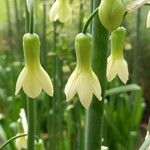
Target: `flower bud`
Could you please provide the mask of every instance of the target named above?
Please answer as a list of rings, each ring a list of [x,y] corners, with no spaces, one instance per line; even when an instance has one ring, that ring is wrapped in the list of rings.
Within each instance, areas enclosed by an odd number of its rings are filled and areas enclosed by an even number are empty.
[[[117,29],[120,25],[122,21],[125,10],[125,8],[123,4],[122,0],[102,0],[100,4],[98,15],[99,13],[99,16],[100,20],[103,25],[107,30],[111,32]]]

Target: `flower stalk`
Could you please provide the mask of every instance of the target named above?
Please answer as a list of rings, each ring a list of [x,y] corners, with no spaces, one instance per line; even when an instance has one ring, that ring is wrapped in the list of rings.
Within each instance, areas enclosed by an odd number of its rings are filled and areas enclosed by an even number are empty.
[[[102,25],[99,20],[98,15],[96,15],[93,21],[92,26],[92,32],[94,45],[93,58],[93,69],[97,75],[100,81],[102,89],[102,101],[98,101],[96,97],[93,98],[92,103],[88,110],[87,114],[86,123],[85,143],[85,150],[99,150],[101,147],[101,142],[103,115],[103,108],[105,92],[105,88],[106,72],[107,56],[108,36],[108,32]],[[99,6],[100,2],[100,0],[93,0],[93,10],[94,10]]]
[[[35,131],[36,127],[36,101],[32,99],[28,98],[27,97],[27,102],[28,106],[27,104],[28,108],[27,106],[28,114],[28,139],[27,144],[28,150],[34,150],[35,133],[36,129]]]

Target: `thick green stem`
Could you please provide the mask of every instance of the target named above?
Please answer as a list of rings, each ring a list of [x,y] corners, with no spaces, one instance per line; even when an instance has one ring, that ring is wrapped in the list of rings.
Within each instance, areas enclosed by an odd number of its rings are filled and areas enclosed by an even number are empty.
[[[140,25],[141,15],[140,8],[137,13],[136,22],[136,37],[135,46],[133,52],[133,70],[132,79],[133,83],[136,83],[138,80],[138,73],[139,67],[138,60],[140,45]]]
[[[34,10],[33,5],[30,13],[30,33],[32,34],[33,33],[34,21],[34,13],[32,12],[34,12],[33,8]]]
[[[100,150],[101,148],[102,129],[103,119],[103,115],[104,107],[103,109],[104,104],[105,90],[106,68],[107,60],[108,38],[108,33],[106,29],[104,28],[100,22],[98,15],[96,15],[93,21],[92,26],[92,32],[94,44],[93,65],[94,72],[96,73],[100,81],[102,89],[102,96],[103,100],[101,101],[100,101],[95,97],[93,98],[92,103],[87,112],[86,128],[85,139],[85,150]],[[99,6],[100,2],[100,0],[93,0],[93,10],[94,10]]]
[[[26,2],[25,3],[25,33],[28,33],[29,31],[29,13]]]
[[[35,133],[36,122],[35,124],[36,120],[36,100],[34,99],[27,98],[28,105],[27,109],[28,111],[28,140],[27,144],[28,150],[34,150]]]

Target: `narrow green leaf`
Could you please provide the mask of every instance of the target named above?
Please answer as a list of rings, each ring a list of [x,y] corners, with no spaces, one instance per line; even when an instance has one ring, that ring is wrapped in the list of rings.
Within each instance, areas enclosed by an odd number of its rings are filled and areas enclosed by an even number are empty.
[[[107,90],[106,89],[106,94],[104,95],[108,96],[117,94],[129,92],[136,91],[141,91],[141,87],[139,85],[135,84],[129,84],[131,85],[127,85],[114,88]]]

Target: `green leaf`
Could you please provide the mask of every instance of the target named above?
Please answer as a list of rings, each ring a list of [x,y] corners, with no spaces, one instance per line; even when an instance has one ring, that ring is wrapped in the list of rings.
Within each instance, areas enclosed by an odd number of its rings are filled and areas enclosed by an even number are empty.
[[[131,85],[127,85],[114,88],[107,90],[106,89],[106,94],[104,95],[108,96],[117,94],[129,92],[136,91],[141,91],[141,87],[139,85],[135,84],[129,84]]]

